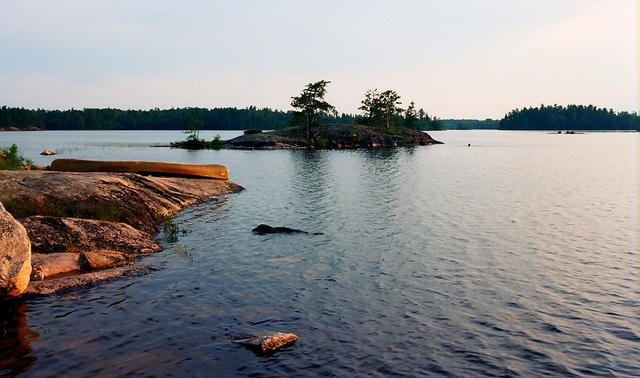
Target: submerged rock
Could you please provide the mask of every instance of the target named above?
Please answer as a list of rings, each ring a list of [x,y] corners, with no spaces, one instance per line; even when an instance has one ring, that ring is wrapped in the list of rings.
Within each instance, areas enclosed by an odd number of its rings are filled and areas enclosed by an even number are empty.
[[[260,224],[251,231],[259,235],[274,234],[291,234],[296,233],[309,234],[309,232],[301,230],[284,227],[275,227],[265,224]],[[313,235],[322,235],[322,233],[313,233]]]
[[[0,296],[16,296],[21,294],[26,290],[30,280],[30,275],[32,270],[31,263],[31,244],[24,227],[18,222],[5,209],[1,202],[0,204]]]
[[[308,232],[296,229],[285,227],[275,227],[265,224],[260,224],[252,230],[252,232],[261,235],[269,234],[288,233],[308,233]]]
[[[277,333],[259,336],[254,336],[247,338],[236,340],[234,342],[245,346],[246,348],[258,353],[269,353],[274,352],[280,348],[291,344],[298,340],[298,336],[294,334],[277,332]]]

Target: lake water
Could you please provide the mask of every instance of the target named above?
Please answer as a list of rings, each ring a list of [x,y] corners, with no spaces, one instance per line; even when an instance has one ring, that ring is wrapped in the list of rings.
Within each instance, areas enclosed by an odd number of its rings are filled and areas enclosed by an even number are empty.
[[[179,132],[0,132],[0,148],[16,142],[22,154],[45,166],[54,158],[37,155],[46,148],[57,150],[60,157],[178,161],[225,164],[232,179],[247,189],[224,199],[188,208],[176,218],[178,225],[192,231],[164,251],[138,261],[159,269],[143,277],[127,278],[69,295],[32,299],[5,310],[5,327],[12,330],[0,346],[0,376],[26,371],[25,376],[354,376],[599,376],[640,377],[639,195],[640,133],[594,133],[571,135],[490,130],[430,132],[442,145],[415,148],[344,151],[186,151],[152,147],[185,137]],[[298,342],[271,355],[258,356],[231,341],[243,336],[268,331],[292,332],[300,336]],[[256,236],[250,230],[261,223],[301,229],[324,234]],[[221,132],[224,139],[238,134]]]

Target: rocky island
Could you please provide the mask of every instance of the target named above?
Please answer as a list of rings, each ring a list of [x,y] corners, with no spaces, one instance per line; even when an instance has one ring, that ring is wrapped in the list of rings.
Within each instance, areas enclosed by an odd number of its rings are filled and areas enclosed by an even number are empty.
[[[412,100],[406,110],[398,107],[400,97],[393,89],[380,92],[376,89],[368,90],[360,108],[363,112],[362,116],[354,117],[351,123],[339,123],[336,108],[324,100],[326,88],[330,81],[321,80],[306,85],[299,96],[292,97],[291,105],[295,110],[291,112],[290,126],[263,133],[261,129],[247,129],[242,136],[223,142],[218,134],[211,142],[199,138],[199,131],[204,124],[196,117],[192,117],[185,132],[187,136],[186,140],[171,143],[171,147],[191,149],[347,149],[389,147],[409,147],[442,144],[421,130],[442,130],[441,122],[437,117],[431,118],[421,108],[418,112]]]
[[[432,145],[443,143],[434,139],[427,133],[411,129],[398,127],[391,130],[357,124],[327,124],[320,127],[314,127],[310,129],[311,137],[307,139],[304,128],[293,127],[262,133],[246,134],[227,141],[226,146],[231,149],[348,149],[386,147],[407,147]]]
[[[135,173],[83,173],[23,170],[19,171],[2,171],[0,178],[0,278],[0,295],[13,296],[24,293],[33,295],[59,293],[79,286],[88,285],[122,275],[140,274],[145,268],[133,264],[138,255],[162,250],[156,237],[159,227],[172,223],[172,216],[187,206],[206,201],[217,200],[222,196],[244,190],[241,186],[230,181],[192,178],[142,176]]]

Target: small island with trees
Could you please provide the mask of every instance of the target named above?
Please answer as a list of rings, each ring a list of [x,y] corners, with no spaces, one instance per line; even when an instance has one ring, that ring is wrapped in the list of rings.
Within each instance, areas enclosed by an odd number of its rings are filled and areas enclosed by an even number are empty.
[[[317,82],[307,84],[299,96],[292,97],[291,105],[294,109],[289,127],[263,133],[261,129],[249,129],[241,136],[221,144],[219,140],[210,142],[198,139],[197,134],[197,120],[192,120],[188,129],[186,141],[172,143],[173,147],[196,149],[201,148],[266,149],[342,149],[431,145],[441,143],[420,130],[421,128],[434,129],[441,129],[441,121],[437,118],[431,118],[422,109],[416,111],[414,101],[405,109],[400,107],[400,97],[393,89],[380,92],[375,88],[367,91],[360,107],[363,113],[350,123],[332,122],[338,118],[335,107],[324,100],[329,82],[322,80]]]

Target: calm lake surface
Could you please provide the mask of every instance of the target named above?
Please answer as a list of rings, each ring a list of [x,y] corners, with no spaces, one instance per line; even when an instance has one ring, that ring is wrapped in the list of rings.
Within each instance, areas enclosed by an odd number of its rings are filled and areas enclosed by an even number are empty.
[[[185,138],[180,132],[0,132],[0,148],[17,143],[21,154],[45,166],[56,157],[176,161],[223,164],[229,168],[231,180],[243,185],[246,191],[187,209],[175,219],[180,226],[192,231],[163,251],[137,262],[159,268],[156,272],[65,295],[29,300],[7,310],[19,336],[0,345],[0,376],[24,372],[24,376],[337,376],[601,376],[640,377],[640,306],[639,207],[640,133],[593,133],[573,135],[488,130],[432,132],[445,145],[393,150],[321,151],[185,151],[151,146]],[[266,331],[294,332],[299,342],[272,355],[257,356],[231,340]],[[324,235],[253,235],[250,230],[261,223],[302,229]],[[37,154],[47,148],[58,151],[55,157],[44,157]],[[219,132],[225,140],[240,133]],[[217,132],[202,132],[208,140]]]

